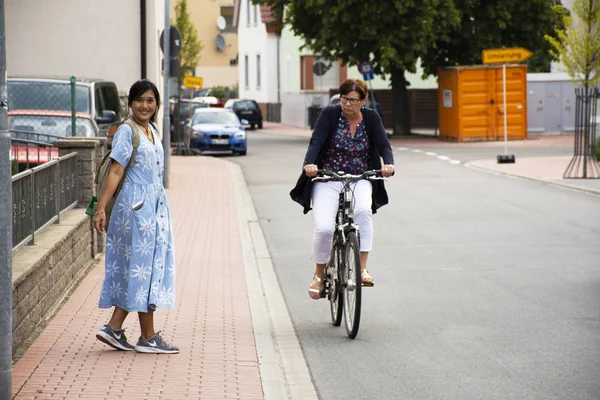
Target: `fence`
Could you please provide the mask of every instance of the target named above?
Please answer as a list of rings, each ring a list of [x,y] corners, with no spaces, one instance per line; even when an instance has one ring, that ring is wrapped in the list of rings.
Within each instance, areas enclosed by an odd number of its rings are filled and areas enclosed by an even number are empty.
[[[596,88],[578,88],[574,91],[576,95],[575,128],[574,156],[565,170],[563,177],[568,179],[579,178],[585,178],[600,179],[600,160],[596,160],[595,150],[596,142],[596,133],[598,122],[598,100],[600,97],[600,89]]]
[[[76,206],[78,201],[77,157],[78,153],[71,153],[17,174],[12,177],[13,231],[13,250],[24,244],[34,244],[36,233],[51,223],[60,222],[60,214]]]

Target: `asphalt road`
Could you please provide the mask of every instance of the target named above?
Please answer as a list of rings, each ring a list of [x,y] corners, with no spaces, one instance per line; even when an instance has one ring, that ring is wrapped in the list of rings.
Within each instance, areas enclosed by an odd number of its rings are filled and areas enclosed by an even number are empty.
[[[328,302],[311,300],[307,293],[314,266],[310,258],[313,214],[303,215],[300,206],[290,200],[288,194],[299,174],[308,139],[250,131],[248,156],[229,158],[241,165],[256,207],[286,302],[320,398],[325,400],[348,399],[562,399],[600,399],[600,197],[517,179],[485,173],[409,152],[395,151],[397,174],[386,184],[391,203],[375,215],[375,249],[370,258],[370,270],[376,281],[375,287],[364,289],[363,315],[357,339],[347,339],[344,328],[331,326]],[[453,149],[452,157],[466,161],[487,156],[481,149]],[[567,149],[530,150],[539,156]],[[498,148],[487,148],[492,159]]]

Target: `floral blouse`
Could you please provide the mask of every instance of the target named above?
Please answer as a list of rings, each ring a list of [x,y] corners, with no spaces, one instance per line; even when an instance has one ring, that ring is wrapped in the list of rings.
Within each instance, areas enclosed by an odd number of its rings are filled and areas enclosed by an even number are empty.
[[[368,169],[369,161],[369,141],[365,127],[364,120],[359,122],[354,138],[351,137],[350,124],[342,112],[342,114],[339,119],[337,129],[332,139],[331,144],[324,158],[323,168],[337,172],[341,171],[352,174],[360,174]]]

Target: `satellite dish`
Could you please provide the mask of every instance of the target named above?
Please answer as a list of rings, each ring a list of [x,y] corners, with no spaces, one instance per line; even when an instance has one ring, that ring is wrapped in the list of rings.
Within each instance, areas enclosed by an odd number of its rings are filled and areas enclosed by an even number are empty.
[[[225,45],[226,45],[224,37],[220,34],[219,33],[216,37],[216,47],[218,51],[222,51],[225,49]]]
[[[223,31],[226,27],[226,21],[224,17],[223,16],[219,16],[217,19],[217,26],[220,31]]]

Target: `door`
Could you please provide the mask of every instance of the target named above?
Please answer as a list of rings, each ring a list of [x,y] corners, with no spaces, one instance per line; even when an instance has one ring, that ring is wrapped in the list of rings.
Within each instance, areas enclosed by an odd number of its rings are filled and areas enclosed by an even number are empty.
[[[562,82],[547,82],[546,99],[546,132],[555,134],[562,132]]]
[[[545,82],[528,82],[528,94],[527,98],[528,110],[528,131],[536,133],[542,133],[546,132],[546,109],[545,105],[546,91]]]

